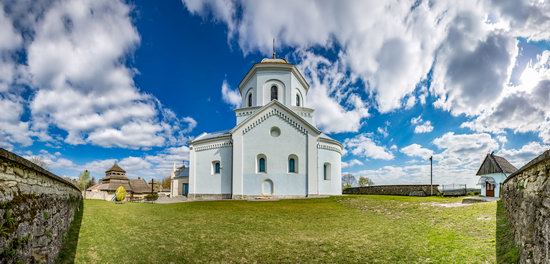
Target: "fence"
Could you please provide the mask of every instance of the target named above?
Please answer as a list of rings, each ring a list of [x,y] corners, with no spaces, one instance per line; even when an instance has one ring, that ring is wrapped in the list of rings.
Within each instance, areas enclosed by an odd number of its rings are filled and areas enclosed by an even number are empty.
[[[467,193],[467,189],[466,184],[449,184],[447,185],[440,185],[440,191],[443,195],[444,196],[465,196]]]

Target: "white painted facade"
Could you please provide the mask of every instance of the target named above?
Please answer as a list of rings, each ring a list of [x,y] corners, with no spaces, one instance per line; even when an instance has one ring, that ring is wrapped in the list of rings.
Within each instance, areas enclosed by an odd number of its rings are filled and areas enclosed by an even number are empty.
[[[321,133],[314,125],[314,109],[307,108],[307,94],[309,86],[295,66],[280,59],[264,59],[261,63],[255,64],[240,83],[239,88],[242,98],[242,107],[236,110],[236,126],[228,131],[202,135],[190,142],[189,198],[232,198],[237,199],[260,196],[283,197],[306,197],[324,195],[341,195],[341,164],[342,144]]]
[[[487,196],[486,187],[487,186],[486,181],[488,181],[492,183],[494,180],[494,197],[500,197],[500,189],[501,185],[508,175],[504,173],[493,173],[489,174],[479,175],[481,176],[480,180],[481,190],[480,196]]]

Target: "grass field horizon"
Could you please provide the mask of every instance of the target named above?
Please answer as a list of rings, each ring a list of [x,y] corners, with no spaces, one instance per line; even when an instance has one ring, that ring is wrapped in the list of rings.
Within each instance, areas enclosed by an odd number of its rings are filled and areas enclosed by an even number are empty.
[[[459,203],[462,198],[382,196],[364,196],[344,196],[325,198],[253,202],[247,201],[218,201],[169,204],[126,203],[122,204],[93,200],[84,200],[82,218],[77,231],[73,230],[61,255],[61,262],[94,263],[143,263],[222,262],[281,262],[302,263],[306,262],[377,263],[497,263],[497,202],[482,203],[465,206],[441,206]]]

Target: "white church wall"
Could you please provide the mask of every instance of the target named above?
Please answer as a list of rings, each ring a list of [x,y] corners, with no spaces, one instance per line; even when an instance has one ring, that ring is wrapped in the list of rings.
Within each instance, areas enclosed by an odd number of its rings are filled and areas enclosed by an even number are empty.
[[[289,90],[290,93],[291,91],[291,101],[293,106],[296,106],[296,93],[300,94],[301,100],[301,107],[307,107],[307,93],[305,88],[295,75],[292,72],[291,77],[291,86]]]
[[[291,82],[291,75],[289,71],[279,71],[261,70],[263,71],[258,71],[256,77],[257,81],[258,93],[258,97],[260,105],[262,106],[271,102],[271,86],[274,84],[278,86],[278,101],[286,105],[290,105],[290,98],[288,98],[286,88],[290,86]]]
[[[217,142],[211,142],[199,145],[194,145],[194,169],[193,167],[194,175],[194,181],[190,190],[190,194],[212,195],[231,194],[232,155],[232,148],[230,147],[213,148],[204,150],[200,150],[200,148],[206,146],[214,144],[218,144],[227,140]],[[220,161],[221,169],[219,174],[215,174],[212,167],[213,166],[212,161]]]
[[[244,195],[262,195],[265,181],[270,180],[273,184],[273,196],[306,196],[306,135],[298,131],[278,116],[271,116],[247,133],[242,137],[243,146],[242,161],[243,180],[242,182]],[[288,173],[288,159],[291,154],[298,156],[298,173]],[[266,165],[266,173],[257,173],[257,158],[258,154],[262,154],[266,156],[267,160]],[[277,138],[271,135],[271,130],[274,126],[280,128],[280,134]]]
[[[342,191],[341,186],[341,154],[335,151],[321,148],[318,148],[318,168],[319,190],[320,195],[341,195]],[[330,180],[324,180],[324,164],[329,162],[330,166]],[[327,143],[321,143],[321,144],[331,146]],[[333,145],[333,147],[339,148],[339,146]]]
[[[255,75],[252,77],[245,83],[241,86],[243,87],[241,91],[242,100],[241,107],[248,107],[247,103],[248,97],[248,93],[252,91],[252,106],[258,106],[258,102],[260,97],[258,97],[258,92],[256,88],[257,86],[257,79]]]

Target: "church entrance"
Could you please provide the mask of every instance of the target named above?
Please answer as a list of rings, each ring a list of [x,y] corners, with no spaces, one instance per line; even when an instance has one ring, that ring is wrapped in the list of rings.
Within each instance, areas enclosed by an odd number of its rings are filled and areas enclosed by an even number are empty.
[[[185,196],[187,196],[189,191],[189,184],[187,183],[183,183],[182,194]]]
[[[262,195],[272,195],[273,193],[273,182],[270,180],[265,180],[262,184]]]

